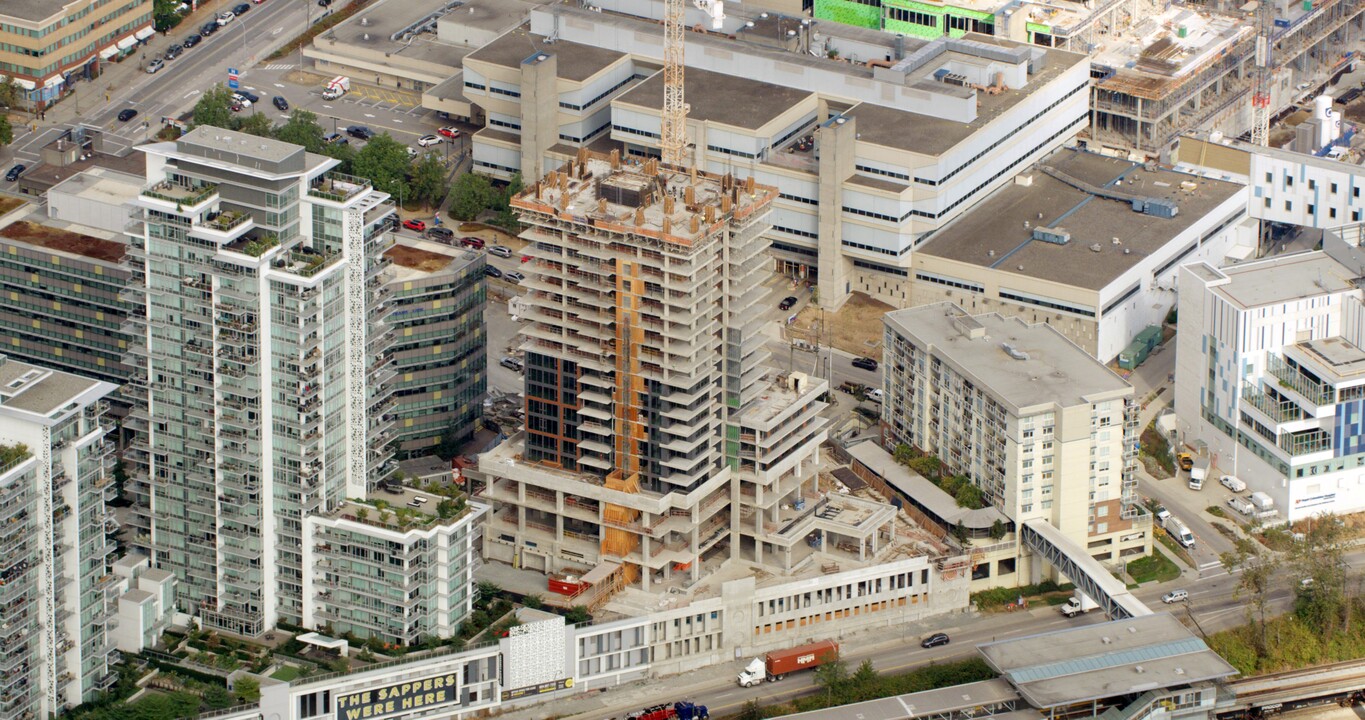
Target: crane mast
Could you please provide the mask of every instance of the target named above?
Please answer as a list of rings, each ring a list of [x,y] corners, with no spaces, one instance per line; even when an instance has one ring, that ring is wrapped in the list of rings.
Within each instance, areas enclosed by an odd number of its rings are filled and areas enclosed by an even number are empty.
[[[1273,71],[1271,53],[1274,28],[1274,3],[1263,0],[1258,9],[1258,35],[1256,41],[1254,80],[1252,95],[1251,143],[1257,146],[1269,146],[1269,133]]]
[[[661,121],[660,143],[662,160],[666,164],[680,167],[684,165],[686,141],[686,118],[689,108],[685,101],[684,83],[685,77],[685,0],[665,0],[664,17],[664,99]],[[721,29],[724,17],[722,0],[694,0],[695,5],[710,15],[713,29]]]

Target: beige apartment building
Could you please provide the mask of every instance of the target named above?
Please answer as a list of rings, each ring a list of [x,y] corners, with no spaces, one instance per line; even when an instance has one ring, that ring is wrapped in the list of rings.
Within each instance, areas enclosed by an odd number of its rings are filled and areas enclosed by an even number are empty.
[[[101,63],[131,53],[138,43],[153,36],[153,0],[74,0],[64,3],[59,0],[0,0],[0,75],[9,78],[24,91],[26,106],[40,107],[58,100],[70,91],[70,83],[74,77],[96,73]]]

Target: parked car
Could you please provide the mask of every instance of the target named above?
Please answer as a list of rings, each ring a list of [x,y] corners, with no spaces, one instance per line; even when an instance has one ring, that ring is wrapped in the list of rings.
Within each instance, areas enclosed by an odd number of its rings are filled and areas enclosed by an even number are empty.
[[[449,139],[454,139],[460,137],[461,132],[458,128],[447,126],[449,127],[443,127],[438,130],[438,134]]]
[[[349,140],[344,136],[338,133],[330,133],[324,137],[324,143],[329,144],[336,144],[345,145],[349,143]]]
[[[884,400],[884,392],[879,388],[872,388],[865,392],[864,397],[866,400],[881,404]]]
[[[11,182],[16,181],[22,174],[26,170],[26,166],[22,164],[16,164],[6,173],[5,178],[6,181]]]
[[[239,90],[234,93],[234,97],[244,100],[244,105],[249,106],[256,103],[259,103],[260,97],[253,94],[253,93],[243,90]]]
[[[532,257],[528,255],[522,255],[519,261],[523,264],[530,262],[532,259]]]
[[[440,135],[426,135],[418,139],[418,145],[424,148],[436,145],[445,141]]]
[[[318,0],[318,5],[322,7],[329,7],[333,0]]]
[[[235,20],[236,16],[233,11],[224,11],[218,15],[216,19],[216,24],[220,27],[225,26]]]
[[[248,12],[251,8],[250,4],[242,3],[235,6],[232,11],[235,15],[240,16]]]
[[[360,125],[351,125],[346,128],[346,133],[352,137],[363,140],[370,140],[375,134],[371,129],[366,126]]]
[[[490,265],[485,265],[484,270],[485,275],[492,278],[502,278],[503,274],[501,270],[494,266]]]
[[[522,273],[514,271],[504,273],[504,277],[509,281],[515,283],[520,283],[526,278]]]
[[[174,60],[182,54],[184,49],[182,45],[178,44],[171,44],[164,53],[164,60]]]
[[[424,232],[426,229],[426,225],[424,221],[413,219],[409,219],[402,222],[402,226],[407,229],[419,232]]]
[[[944,633],[935,633],[924,639],[921,643],[921,648],[930,648],[950,644],[950,637]]]
[[[229,105],[230,111],[235,113],[242,111],[244,107],[241,102],[234,100]]]
[[[1229,475],[1223,475],[1220,480],[1222,485],[1229,490],[1235,493],[1240,493],[1246,490],[1247,486],[1245,482],[1235,476]]]
[[[288,112],[290,107],[288,101],[282,96],[274,96],[272,100],[273,105],[282,112]]]
[[[442,242],[451,242],[454,238],[454,231],[445,227],[432,227],[425,232],[428,238]]]
[[[183,40],[183,46],[186,50],[199,44],[203,39],[202,35],[198,34],[192,34]]]
[[[505,246],[495,245],[488,248],[489,253],[495,256],[505,258],[510,258],[512,255],[512,250]]]
[[[219,29],[220,25],[216,20],[210,20],[202,25],[200,29],[199,34],[205,38],[209,37]]]
[[[1169,604],[1187,601],[1189,596],[1188,591],[1182,589],[1170,591],[1161,597],[1162,603]]]
[[[232,94],[232,100],[233,102],[242,106],[243,107],[249,107],[253,104],[252,100],[240,94]]]
[[[161,58],[156,58],[149,62],[146,68],[146,72],[149,74],[154,74],[163,68],[165,63]]]
[[[518,359],[508,356],[503,356],[498,363],[502,366],[517,372],[521,372],[523,369],[523,363]]]
[[[126,122],[137,116],[138,112],[136,109],[126,108],[118,113],[117,119],[122,122]]]
[[[876,371],[878,367],[878,363],[875,359],[866,357],[858,357],[851,361],[851,363],[854,367],[870,371]]]
[[[799,300],[794,296],[787,296],[780,301],[779,306],[779,310],[785,311],[791,309]]]
[[[467,236],[461,238],[461,245],[468,248],[477,249],[484,249],[486,242],[482,239],[477,237]]]

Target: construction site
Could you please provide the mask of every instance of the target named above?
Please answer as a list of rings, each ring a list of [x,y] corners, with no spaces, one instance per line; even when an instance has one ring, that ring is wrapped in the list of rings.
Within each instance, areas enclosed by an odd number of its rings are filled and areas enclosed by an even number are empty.
[[[1095,149],[1126,151],[1140,157],[1167,160],[1178,136],[1185,132],[1217,130],[1232,138],[1252,134],[1254,96],[1272,118],[1293,110],[1335,77],[1355,66],[1365,0],[1307,0],[1266,3],[1161,4],[1138,0],[1107,4],[1091,15],[1096,30],[1081,46],[1073,35],[1070,48],[1092,53],[1092,123],[1082,137]],[[1256,90],[1258,74],[1264,70],[1264,91]]]

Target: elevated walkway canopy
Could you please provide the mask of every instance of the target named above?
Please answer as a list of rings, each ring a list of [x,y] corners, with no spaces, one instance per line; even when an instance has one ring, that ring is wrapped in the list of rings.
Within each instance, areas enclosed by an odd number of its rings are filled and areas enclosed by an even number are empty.
[[[1020,530],[1020,541],[1068,577],[1078,589],[1097,603],[1109,617],[1117,620],[1151,615],[1152,611],[1129,592],[1125,585],[1114,577],[1102,564],[1091,557],[1087,549],[1077,544],[1050,524],[1040,519],[1026,520]]]

